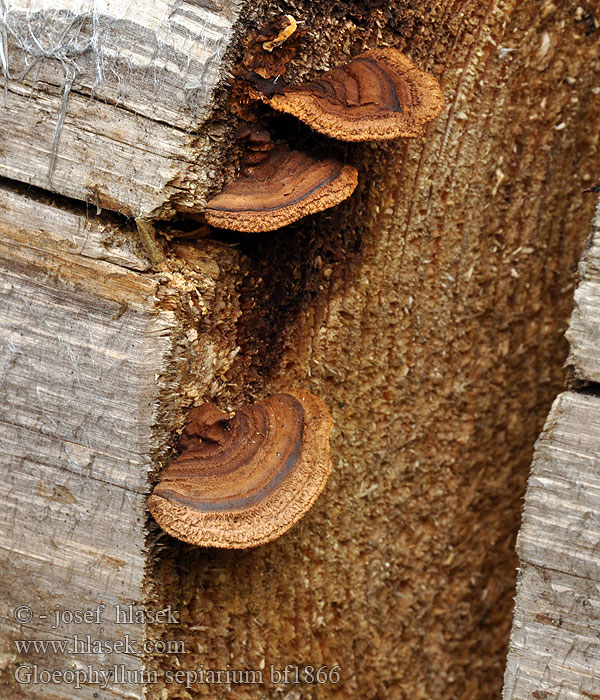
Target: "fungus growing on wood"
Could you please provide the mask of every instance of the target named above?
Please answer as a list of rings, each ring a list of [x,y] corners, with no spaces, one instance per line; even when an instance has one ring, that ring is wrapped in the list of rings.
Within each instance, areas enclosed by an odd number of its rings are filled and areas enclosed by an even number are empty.
[[[181,437],[182,453],[160,473],[160,479],[148,501],[149,508],[161,528],[174,537],[194,545],[237,549],[256,546],[278,538],[306,514],[324,488],[330,473],[329,437],[333,422],[321,398],[300,389],[291,389],[237,410],[231,418],[210,402],[191,410],[189,422]]]
[[[238,131],[238,138],[244,141],[245,149],[242,158],[242,165],[243,169],[258,165],[266,160],[269,156],[270,151],[274,148],[275,144],[272,140],[268,131],[259,127],[245,126]]]
[[[344,66],[326,72],[316,81],[284,88],[279,94],[265,95],[261,98],[275,109],[294,115],[317,131],[343,141],[363,141],[393,139],[399,137],[420,137],[424,132],[425,124],[439,115],[443,106],[443,96],[438,82],[433,76],[418,69],[409,58],[393,47],[368,51]]]
[[[207,222],[214,226],[244,232],[262,232],[278,229],[308,215],[335,206],[352,194],[357,184],[357,170],[332,159],[320,161],[300,152],[292,151],[281,144],[272,149],[267,159],[237,179],[227,184],[221,193],[208,202],[205,214]]]

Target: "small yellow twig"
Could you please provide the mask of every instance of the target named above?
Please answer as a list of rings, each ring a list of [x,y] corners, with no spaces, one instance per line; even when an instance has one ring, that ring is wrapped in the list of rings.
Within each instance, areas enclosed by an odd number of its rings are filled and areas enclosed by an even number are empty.
[[[292,15],[286,14],[285,17],[289,23],[284,29],[282,29],[278,36],[274,39],[263,43],[262,48],[266,51],[271,52],[287,40],[297,29],[297,23]]]

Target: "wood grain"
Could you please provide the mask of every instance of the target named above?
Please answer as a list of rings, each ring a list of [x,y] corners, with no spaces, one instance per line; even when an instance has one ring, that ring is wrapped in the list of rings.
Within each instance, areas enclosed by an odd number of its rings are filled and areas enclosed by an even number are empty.
[[[144,261],[107,243],[97,222],[90,223],[73,213],[35,204],[4,188],[0,193],[0,373],[2,377],[0,401],[0,555],[3,574],[0,634],[5,697],[93,698],[98,686],[75,688],[70,683],[15,686],[12,676],[18,666],[29,663],[47,669],[124,666],[128,670],[142,669],[141,653],[19,653],[13,641],[23,639],[70,640],[90,634],[94,640],[144,639],[144,625],[115,624],[115,605],[141,604],[145,559],[144,505],[150,461],[148,449],[153,433],[159,387],[155,380],[170,344],[168,335],[173,325],[173,313],[154,311],[157,280],[95,258],[101,256],[139,266]],[[100,624],[64,624],[52,630],[54,610],[93,610],[102,601],[107,612]],[[141,685],[128,683],[107,688],[111,697],[143,698]],[[20,605],[31,606],[35,615],[30,623],[18,625],[13,614]],[[11,227],[6,220],[20,221],[22,228]]]
[[[519,579],[504,689],[504,700],[519,700],[523,698],[563,698],[570,700],[600,697],[600,679],[597,672],[600,661],[600,641],[597,633],[600,622],[600,560],[598,546],[600,539],[600,517],[598,511],[600,496],[600,459],[598,447],[600,432],[600,397],[572,392],[562,393],[555,401],[537,445],[527,490],[522,524],[517,545],[520,562]]]
[[[137,5],[120,0],[115,3],[80,3],[64,0],[51,7],[41,1],[13,1],[1,20],[7,37],[4,102],[0,122],[0,175],[29,183],[133,217],[153,213],[168,217],[185,181],[187,208],[203,197],[214,176],[215,157],[210,154],[223,128],[209,128],[195,136],[211,111],[215,89],[227,69],[222,65],[242,3],[230,0],[216,8],[212,3],[165,0]]]
[[[160,671],[199,667],[265,669],[312,663],[341,666],[340,684],[234,688],[238,700],[274,695],[316,697],[489,699],[499,694],[512,602],[515,564],[512,547],[533,441],[562,380],[563,334],[572,299],[573,268],[592,207],[581,193],[597,165],[598,113],[590,96],[597,83],[597,37],[572,6],[549,2],[445,3],[389,2],[385,8],[299,0],[294,5],[309,29],[286,75],[295,82],[309,80],[375,46],[396,45],[440,79],[448,105],[422,140],[379,146],[351,145],[362,183],[352,204],[235,248],[208,239],[197,245],[174,244],[170,251],[187,267],[168,276],[160,290],[160,309],[186,308],[174,338],[158,420],[163,433],[149,445],[146,427],[123,435],[110,421],[99,426],[115,439],[108,443],[85,422],[99,452],[113,452],[129,434],[135,476],[146,470],[146,454],[167,444],[163,431],[181,428],[176,412],[210,396],[223,408],[297,384],[328,398],[337,427],[333,435],[334,472],[322,499],[296,528],[277,541],[248,553],[208,553],[172,542],[149,561],[145,592],[149,609],[171,604],[183,611],[181,624],[151,632],[186,641],[186,658],[156,656],[147,662]],[[100,340],[131,298],[131,326],[138,343],[153,329],[143,277],[95,260],[68,259],[56,269],[52,250],[28,251],[27,236],[13,231],[11,250],[26,281],[15,282],[16,336],[10,340],[34,355],[33,367],[15,363],[18,385],[32,375],[41,395],[12,393],[20,430],[32,430],[47,412],[61,441],[75,442],[78,416],[69,411],[71,393],[93,407],[97,383],[81,388],[56,336],[65,337],[48,308],[57,303],[61,323],[73,317],[79,335],[89,328],[88,309]],[[80,162],[101,163],[100,176],[90,179],[102,206],[131,212],[200,205],[208,179],[216,187],[227,174],[205,147],[209,138],[202,129],[196,171],[181,154],[180,137],[146,116],[124,114],[123,154],[111,104],[90,106],[96,121],[87,135],[87,96],[72,92],[54,175],[64,189],[84,201],[91,184]],[[90,377],[124,355],[126,372],[107,372],[104,392],[117,385],[105,414],[121,419],[123,378],[137,386],[137,399],[150,410],[161,343],[152,334],[146,356],[137,343],[98,356],[92,337],[81,348]],[[58,113],[61,90],[51,88],[52,110],[42,94],[34,95],[44,137],[43,167],[20,169],[16,156],[30,157],[11,143],[24,119],[29,91],[14,80],[9,87],[19,106],[3,134],[4,166],[45,186],[52,129],[46,123]],[[228,697],[230,688],[203,685],[189,691],[195,696]],[[29,334],[50,346],[40,374]],[[112,462],[105,469],[117,483],[126,484],[127,467]],[[162,684],[147,689],[151,698],[188,693]],[[68,481],[45,498],[70,501]],[[52,355],[60,358],[61,381],[50,379]],[[267,20],[280,12],[274,1],[260,6]],[[52,325],[27,324],[28,308]],[[10,580],[13,587],[28,577],[24,567]],[[103,464],[85,457],[81,472]],[[63,378],[68,391],[64,405],[58,405]],[[56,517],[59,533],[73,525]],[[82,118],[71,124],[71,105]],[[27,306],[29,285],[37,302]],[[35,531],[37,546],[49,535]]]
[[[591,91],[597,84],[597,37],[567,4],[528,1],[516,3],[387,3],[385,8],[341,7],[333,2],[294,3],[309,30],[284,76],[298,85],[378,45],[395,45],[440,80],[447,105],[420,140],[347,145],[348,159],[359,169],[359,186],[348,203],[269,235],[240,240],[249,270],[240,280],[239,354],[216,393],[222,407],[297,385],[326,398],[336,424],[332,437],[333,473],[321,498],[298,526],[278,540],[249,552],[203,552],[175,543],[155,564],[155,579],[165,582],[159,601],[179,600],[186,616],[176,634],[195,645],[185,659],[185,667],[270,669],[311,663],[341,666],[341,683],[258,686],[243,683],[234,689],[238,700],[254,700],[269,694],[304,698],[442,698],[487,700],[500,696],[513,606],[516,562],[514,544],[534,445],[550,406],[564,382],[565,331],[572,308],[575,269],[595,202],[582,192],[597,168],[599,115]],[[327,149],[326,141],[275,113],[272,123]],[[201,697],[226,697],[228,689],[195,685],[189,693]],[[167,658],[159,667],[177,669],[175,662]]]
[[[34,238],[41,237],[49,246],[52,241],[54,253],[58,250],[88,258],[107,262],[137,271],[148,271],[150,263],[139,242],[133,225],[125,229],[122,221],[118,223],[109,219],[92,215],[86,207],[72,203],[52,201],[49,197],[46,202],[21,188],[17,189],[0,182],[0,223],[25,231],[29,243]]]
[[[579,274],[580,280],[574,296],[575,305],[567,335],[570,345],[570,352],[567,362],[573,369],[575,377],[584,381],[600,383],[600,205],[596,211],[596,215],[592,223],[590,235],[579,266]]]
[[[555,401],[537,445],[527,489],[522,523],[517,544],[520,563],[519,581],[505,677],[504,700],[519,700],[523,697],[595,698],[600,696],[600,682],[596,673],[600,657],[600,646],[596,628],[600,622],[598,589],[600,582],[600,519],[597,512],[600,495],[600,400],[597,391],[600,345],[600,247],[599,208],[597,212],[579,266],[580,281],[574,295],[575,305],[567,335],[570,345],[568,363],[575,378],[585,385],[591,383],[591,391],[583,388],[563,393]]]

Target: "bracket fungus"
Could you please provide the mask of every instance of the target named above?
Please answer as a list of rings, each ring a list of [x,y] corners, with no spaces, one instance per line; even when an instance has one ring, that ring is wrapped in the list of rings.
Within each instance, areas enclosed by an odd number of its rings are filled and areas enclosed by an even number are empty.
[[[249,168],[246,174],[227,184],[221,193],[208,202],[205,214],[208,223],[217,227],[244,232],[261,232],[275,230],[306,216],[337,205],[352,194],[357,184],[357,172],[355,168],[332,159],[320,161],[298,151],[292,151],[280,144],[271,150],[268,158],[254,168]]]
[[[148,507],[161,528],[178,539],[200,546],[238,549],[257,546],[279,537],[306,514],[324,488],[330,473],[329,437],[333,422],[321,398],[300,389],[291,389],[237,410],[231,418],[210,402],[191,410],[189,422],[181,437],[182,453],[160,473],[160,479],[148,501]]]
[[[433,76],[417,68],[409,58],[394,48],[372,50],[362,54],[346,65],[326,72],[316,81],[287,87],[277,94],[263,95],[261,99],[276,109],[293,115],[319,132],[343,141],[364,141],[394,139],[400,137],[414,138],[423,135],[426,123],[440,114],[444,101],[440,86]]]
[[[268,158],[271,150],[276,146],[271,139],[270,134],[267,130],[256,127],[244,126],[238,133],[238,139],[245,142],[245,147],[242,159],[242,167],[244,170],[263,162]]]

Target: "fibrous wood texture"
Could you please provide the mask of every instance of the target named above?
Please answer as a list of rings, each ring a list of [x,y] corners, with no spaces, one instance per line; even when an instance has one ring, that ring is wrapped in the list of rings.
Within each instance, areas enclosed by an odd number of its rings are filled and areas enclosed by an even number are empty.
[[[189,689],[163,686],[169,697],[253,698],[285,696],[292,698],[492,698],[501,692],[514,589],[514,543],[533,446],[549,406],[563,382],[562,366],[567,350],[562,336],[570,313],[576,265],[594,203],[581,190],[593,180],[597,159],[597,32],[574,7],[549,3],[403,3],[369,11],[354,3],[285,4],[280,8],[316,27],[288,71],[291,80],[308,80],[377,44],[394,43],[440,80],[447,107],[419,141],[348,147],[345,157],[360,170],[357,192],[343,206],[277,233],[241,242],[248,270],[242,280],[237,340],[241,350],[219,398],[227,403],[241,394],[260,396],[296,383],[323,397],[334,415],[333,472],[322,498],[304,520],[281,539],[249,553],[209,553],[175,545],[156,566],[156,579],[165,582],[161,602],[177,599],[189,627],[163,629],[164,636],[187,641],[186,669],[262,669],[267,688],[248,682],[232,686],[194,682]],[[341,666],[341,683],[292,685],[268,671],[310,665]],[[337,147],[308,131],[260,113],[274,134],[330,150]],[[178,669],[169,659],[160,667]]]
[[[592,226],[592,230],[579,267],[580,281],[574,295],[575,305],[567,335],[570,346],[568,364],[572,369],[575,378],[587,382],[600,383],[600,207],[598,207]]]
[[[285,80],[306,82],[370,49],[393,44],[440,81],[447,106],[422,139],[373,145],[334,143],[264,106],[249,107],[238,83],[212,122],[189,134],[136,110],[118,112],[125,135],[121,143],[112,100],[90,100],[85,90],[71,92],[52,177],[54,190],[130,214],[202,208],[205,190],[216,192],[235,169],[214,138],[249,113],[278,140],[350,163],[359,170],[359,188],[345,204],[274,233],[238,239],[170,242],[156,304],[160,313],[177,312],[170,356],[163,364],[156,433],[145,445],[165,458],[168,431],[174,441],[188,407],[213,399],[226,410],[295,385],[322,396],[334,417],[332,478],[309,515],[281,539],[249,552],[209,552],[164,538],[149,560],[145,591],[150,610],[171,605],[182,621],[149,629],[151,637],[184,642],[186,654],[146,656],[145,665],[159,676],[147,689],[151,699],[234,698],[491,698],[500,693],[514,582],[513,542],[534,438],[562,380],[563,341],[580,241],[592,211],[581,190],[592,182],[597,156],[597,33],[591,8],[548,2],[373,3],[294,0],[261,4],[247,23],[252,31],[284,12],[294,15],[306,30],[290,55]],[[36,115],[60,114],[63,74],[48,93],[11,80],[3,130],[18,144],[21,127]],[[44,119],[40,128],[46,146],[37,159],[10,140],[2,142],[4,175],[43,186],[56,132]],[[262,671],[264,682],[168,682],[166,673],[201,669]],[[340,682],[310,683],[307,666],[340,667]],[[275,674],[290,664],[298,673],[298,684]],[[241,74],[234,55],[226,65]]]
[[[537,445],[527,489],[522,523],[517,543],[520,566],[515,611],[504,685],[504,700],[518,700],[529,697],[574,699],[600,697],[600,679],[597,672],[600,662],[600,646],[597,629],[600,618],[600,559],[598,551],[600,528],[598,505],[600,501],[600,399],[597,392],[598,360],[600,353],[599,314],[600,285],[598,209],[580,265],[580,281],[575,294],[575,306],[567,335],[571,348],[568,361],[573,376],[582,388],[563,393],[555,401]]]
[[[524,698],[564,698],[568,700],[599,697],[600,679],[597,672],[600,662],[600,643],[597,632],[600,615],[600,559],[598,553],[600,530],[598,507],[600,496],[600,459],[598,445],[600,430],[600,400],[597,395],[587,395],[571,391],[560,395],[555,402],[537,445],[526,495],[523,521],[518,540],[520,567],[515,612],[505,679],[504,700],[520,700]]]
[[[20,640],[68,640],[72,651],[73,635],[103,640],[129,639],[143,642],[144,625],[115,624],[115,605],[140,604],[145,563],[144,503],[151,460],[148,451],[155,421],[159,388],[155,381],[169,347],[174,314],[155,310],[157,280],[126,268],[147,266],[123,239],[123,248],[114,240],[115,228],[39,202],[4,187],[0,191],[0,374],[1,378],[0,435],[1,502],[0,521],[2,592],[0,631],[3,675],[8,682],[1,691],[4,697],[91,698],[98,687],[75,688],[72,684],[15,685],[11,677],[18,667],[28,663],[50,670],[84,669],[88,663],[98,666],[98,653],[38,651],[25,652],[17,646]],[[56,623],[55,611],[93,610],[102,602],[107,612],[100,621],[83,624]],[[103,653],[103,668],[143,669],[138,647],[137,653]],[[144,697],[140,684],[126,682],[115,689],[131,698]]]
[[[176,206],[193,206],[194,196],[202,200],[208,182],[218,179],[206,145],[221,137],[223,126],[216,123],[197,134],[210,112],[216,84],[225,78],[223,58],[242,4],[236,0],[221,3],[162,0],[149,3],[60,1],[52,4],[38,0],[2,0],[0,7],[0,74],[5,81],[0,126],[0,175],[32,184],[132,216],[155,214],[165,216]]]

